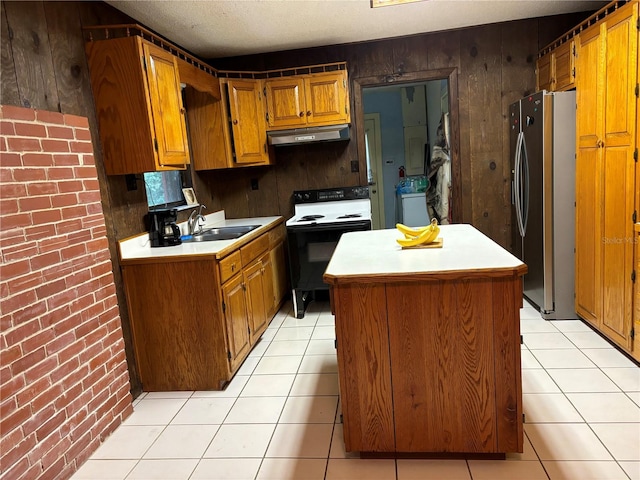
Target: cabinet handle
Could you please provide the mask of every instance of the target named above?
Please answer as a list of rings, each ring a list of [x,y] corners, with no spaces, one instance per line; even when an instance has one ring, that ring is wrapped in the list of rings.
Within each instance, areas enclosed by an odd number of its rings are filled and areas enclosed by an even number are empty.
[[[233,122],[234,125],[237,125],[238,124],[238,120],[236,119],[234,119]]]
[[[307,111],[306,114],[307,116],[311,116],[312,114],[312,112],[311,111]]]
[[[596,144],[598,148],[603,148],[604,146],[604,141],[600,139],[599,138]]]
[[[184,115],[186,111],[185,108],[181,108],[180,111],[181,114]]]
[[[235,271],[235,264],[232,264],[231,266],[231,270],[232,272]]]
[[[300,112],[299,115],[301,118],[304,117],[304,112]]]

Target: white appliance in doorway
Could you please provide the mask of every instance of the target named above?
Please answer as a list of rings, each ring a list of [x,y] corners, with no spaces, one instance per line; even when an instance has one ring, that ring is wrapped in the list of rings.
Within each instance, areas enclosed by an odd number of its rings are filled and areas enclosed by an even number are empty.
[[[415,227],[424,226],[429,224],[429,218],[426,203],[426,195],[423,191],[422,193],[412,193],[398,194],[398,221],[408,226]]]

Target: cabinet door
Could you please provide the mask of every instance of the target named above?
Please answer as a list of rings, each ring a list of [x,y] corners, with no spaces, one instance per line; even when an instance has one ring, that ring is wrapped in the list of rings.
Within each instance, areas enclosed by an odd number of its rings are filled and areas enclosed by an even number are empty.
[[[539,58],[538,57],[536,70],[537,72],[537,91],[545,90],[550,91],[554,91],[554,81],[552,77],[552,54],[551,52]]]
[[[603,98],[602,91],[603,87],[604,59],[602,37],[600,33],[600,25],[596,24],[583,32],[579,36],[579,45],[576,66],[577,70],[576,77],[577,114],[576,118],[577,140],[578,148],[598,148],[600,144],[603,120]]]
[[[267,326],[266,305],[264,294],[264,269],[261,261],[255,261],[252,265],[245,269],[243,273],[247,290],[247,301],[249,312],[249,317],[250,341],[252,345],[256,342]]]
[[[553,52],[554,58],[554,68],[555,90],[560,91],[568,90],[575,87],[575,68],[574,57],[575,42],[572,40],[561,45]]]
[[[637,49],[638,34],[636,29],[637,7],[636,3],[632,8],[620,10],[606,18],[604,92],[603,168],[601,176],[603,186],[602,211],[602,281],[603,295],[602,328],[604,333],[623,347],[631,347],[630,333],[632,320],[632,286],[631,274],[633,262],[633,243],[624,239],[633,238],[633,223],[632,218],[634,210],[635,163],[633,156],[635,145],[635,100]]]
[[[274,273],[274,269],[271,257],[271,252],[269,251],[262,256],[261,261],[263,268],[263,290],[265,305],[265,310],[266,322],[268,323],[276,312],[275,310],[277,307],[275,294]]]
[[[596,148],[580,148],[576,160],[576,213],[575,236],[575,304],[576,312],[583,318],[597,327],[599,323],[602,297],[600,285],[600,265],[601,245],[600,240],[601,234],[600,193],[601,186],[600,179],[601,159],[600,150]]]
[[[229,102],[233,135],[233,143],[235,150],[235,161],[240,164],[265,164],[269,162],[266,133],[266,122],[260,80],[230,80],[227,82],[228,88]]]
[[[287,290],[287,276],[285,254],[285,245],[283,241],[273,248],[270,252],[273,275],[274,306],[273,314],[275,314]]]
[[[602,127],[602,73],[603,53],[599,25],[594,25],[580,34],[576,64],[577,100],[576,123],[577,147],[576,170],[576,235],[575,268],[575,307],[578,314],[597,327],[601,318],[602,301],[601,274],[601,208],[602,186],[600,173],[602,168],[602,152],[600,148],[600,138]]]
[[[296,127],[305,126],[306,122],[306,113],[304,103],[304,80],[300,77],[291,77],[266,80],[265,85],[267,109],[267,116],[268,126],[273,128],[286,127]]]
[[[314,74],[305,78],[305,102],[307,123],[316,125],[333,124],[349,121],[349,111],[347,103],[347,76],[345,71]]]
[[[245,297],[245,286],[242,275],[239,275],[222,286],[224,306],[224,312],[226,323],[230,370],[233,372],[242,362],[250,348],[249,337],[249,333],[247,321],[248,315]]]
[[[226,121],[223,112],[223,102],[207,92],[202,92],[188,85],[185,89],[185,98],[191,143],[191,155],[193,160],[192,165],[195,170],[203,170],[227,168],[232,167],[230,148],[227,149],[227,142],[224,131]]]
[[[151,44],[143,43],[150,98],[150,103],[155,131],[154,147],[157,151],[159,167],[189,164],[189,153],[185,122],[185,111],[182,104],[181,89],[176,58],[170,53]]]

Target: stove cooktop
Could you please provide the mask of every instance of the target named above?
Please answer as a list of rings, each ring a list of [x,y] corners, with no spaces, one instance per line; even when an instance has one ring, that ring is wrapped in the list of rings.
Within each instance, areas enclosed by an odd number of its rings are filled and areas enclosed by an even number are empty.
[[[371,205],[369,199],[362,199],[358,200],[351,200],[305,204],[295,206],[294,216],[285,222],[287,226],[296,225],[325,224],[329,223],[358,222],[371,219]]]
[[[294,216],[285,222],[287,226],[319,225],[333,223],[358,222],[371,220],[371,206],[368,187],[344,187],[320,190],[295,191],[293,195],[294,203]]]

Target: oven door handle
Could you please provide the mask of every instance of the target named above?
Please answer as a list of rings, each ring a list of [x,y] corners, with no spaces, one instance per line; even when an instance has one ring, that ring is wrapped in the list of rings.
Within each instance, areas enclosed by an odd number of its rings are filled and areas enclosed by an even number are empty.
[[[288,226],[287,230],[294,232],[322,231],[335,230],[343,230],[347,232],[355,230],[366,230],[371,228],[371,222],[367,220],[354,222],[354,221],[347,222],[331,223],[315,223],[303,225],[296,225]]]

